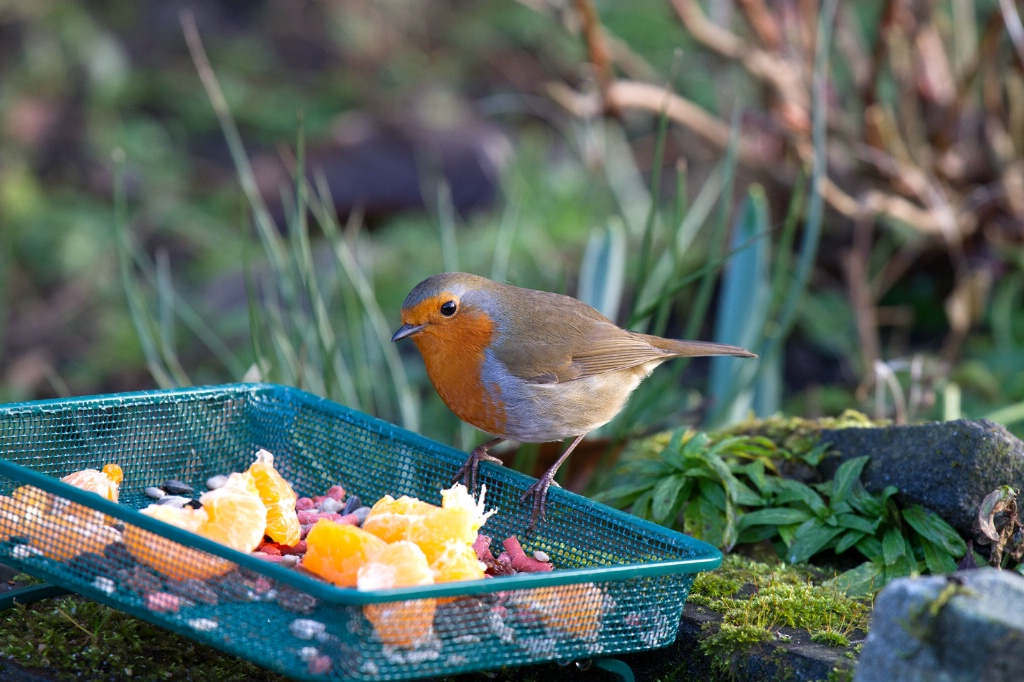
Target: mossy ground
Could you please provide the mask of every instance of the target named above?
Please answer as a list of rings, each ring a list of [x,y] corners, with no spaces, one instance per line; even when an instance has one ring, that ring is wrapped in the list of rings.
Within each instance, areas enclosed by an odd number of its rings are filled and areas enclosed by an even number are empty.
[[[849,598],[832,588],[820,584],[822,576],[804,568],[755,561],[740,555],[729,555],[718,570],[697,575],[689,600],[691,604],[702,606],[722,614],[723,620],[718,630],[709,635],[701,644],[701,648],[714,662],[719,672],[726,673],[735,657],[762,643],[785,638],[781,628],[793,628],[808,631],[811,641],[829,646],[848,647],[852,640],[863,636],[869,627],[870,600]]]

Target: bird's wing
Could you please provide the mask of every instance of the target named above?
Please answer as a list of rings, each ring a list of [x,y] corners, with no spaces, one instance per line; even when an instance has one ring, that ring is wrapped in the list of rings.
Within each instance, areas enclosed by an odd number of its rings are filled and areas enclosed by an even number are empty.
[[[516,335],[518,342],[497,345],[494,354],[511,374],[534,383],[558,383],[641,365],[653,360],[673,357],[674,353],[653,346],[640,336],[621,329],[603,317],[591,315],[586,311],[573,310],[564,315],[552,317],[551,324],[556,320],[564,327],[555,329],[547,328],[534,329]]]

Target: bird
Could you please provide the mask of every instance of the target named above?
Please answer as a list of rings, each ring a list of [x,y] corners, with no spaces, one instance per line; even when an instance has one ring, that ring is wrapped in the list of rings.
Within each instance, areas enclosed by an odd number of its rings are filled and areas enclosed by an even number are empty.
[[[454,478],[474,490],[481,460],[502,464],[487,451],[503,441],[538,443],[574,439],[554,464],[522,495],[521,503],[532,500],[529,532],[545,519],[547,494],[559,468],[588,433],[611,421],[624,407],[631,393],[660,364],[675,357],[722,356],[757,357],[741,347],[708,342],[668,339],[623,329],[592,307],[568,295],[513,286],[465,272],[445,272],[424,279],[411,290],[401,307],[401,325],[392,337],[392,343],[411,338],[421,354],[429,378],[442,400],[462,420],[493,437],[474,449]]]

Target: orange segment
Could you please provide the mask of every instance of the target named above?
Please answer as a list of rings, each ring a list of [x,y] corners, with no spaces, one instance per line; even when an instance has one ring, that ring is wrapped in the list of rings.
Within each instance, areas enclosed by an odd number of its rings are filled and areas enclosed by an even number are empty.
[[[477,534],[474,528],[474,518],[471,512],[463,508],[433,508],[423,516],[418,517],[410,524],[405,534],[406,539],[417,544],[426,556],[429,563],[434,561],[452,544],[461,544],[471,548]]]
[[[301,529],[295,507],[297,496],[293,489],[276,470],[273,465],[274,459],[272,453],[262,449],[257,454],[255,460],[248,470],[254,481],[260,497],[267,509],[267,519],[265,532],[274,542],[293,547],[301,538]]]
[[[457,509],[461,510],[472,518],[472,531],[477,531],[482,527],[489,517],[496,513],[496,510],[486,511],[485,505],[486,485],[481,485],[479,500],[473,498],[464,485],[456,482],[452,487],[441,491],[442,501],[442,507],[446,509]]]
[[[32,518],[40,514],[40,509],[36,506],[25,502],[26,496],[24,492],[20,498],[0,496],[0,542],[6,541],[13,536],[28,534]],[[33,489],[42,494],[41,490]]]
[[[433,584],[434,579],[425,555],[415,544],[405,541],[398,541],[383,548],[357,571],[357,586],[360,591]],[[412,646],[430,635],[436,604],[435,599],[419,599],[366,605],[363,612],[373,625],[376,635],[386,644],[394,646]]]
[[[310,530],[306,538],[307,550],[302,560],[302,567],[341,587],[355,587],[357,583],[357,572],[367,561],[388,545],[376,536],[354,525],[342,524],[326,519],[320,519]]]
[[[396,500],[389,495],[386,495],[374,504],[363,525],[363,529],[390,543],[404,539],[409,526],[426,514],[429,510],[436,509],[436,506],[409,496],[402,496]]]
[[[121,533],[112,527],[99,523],[85,522],[79,523],[77,517],[45,514],[28,517],[27,529],[31,545],[44,553],[47,557],[59,561],[66,561],[72,559],[85,552],[101,552],[110,543],[121,539]]]
[[[519,605],[536,611],[547,627],[560,629],[571,633],[585,640],[590,640],[596,637],[599,631],[604,597],[602,590],[593,583],[543,587],[518,593],[514,599]]]
[[[267,521],[267,510],[257,491],[252,477],[247,474],[232,473],[229,477],[227,484],[221,488],[203,493],[199,500],[210,519],[200,528],[199,533],[204,536],[234,549],[244,552],[253,551],[263,539]]]
[[[93,469],[86,469],[74,472],[62,478],[61,481],[80,489],[95,493],[112,502],[117,502],[119,495],[119,485],[123,478],[123,472],[117,464],[106,464],[101,471]],[[101,523],[114,521],[101,513],[90,508],[76,503],[69,503],[66,511],[88,522]]]
[[[178,508],[154,504],[140,511],[142,513],[188,531],[198,534],[240,551],[249,552],[255,549],[262,540],[266,523],[266,509],[256,490],[255,483],[248,474],[233,473],[222,488],[204,493],[199,499],[203,507],[195,510],[191,507]],[[186,547],[139,528],[129,525],[124,532],[124,542],[137,560],[174,579],[205,579],[226,573],[234,566],[233,562]]]
[[[463,580],[483,579],[487,565],[479,561],[475,551],[472,546],[461,543],[451,543],[445,549],[430,565],[436,583]]]
[[[228,572],[234,566],[231,562],[175,543],[161,536],[129,524],[124,531],[123,540],[129,551],[136,560],[171,578],[178,580],[195,579],[202,580]],[[208,522],[209,517],[205,509],[195,509],[191,507],[177,508],[166,505],[151,504],[139,512],[176,527],[198,534],[200,529]]]

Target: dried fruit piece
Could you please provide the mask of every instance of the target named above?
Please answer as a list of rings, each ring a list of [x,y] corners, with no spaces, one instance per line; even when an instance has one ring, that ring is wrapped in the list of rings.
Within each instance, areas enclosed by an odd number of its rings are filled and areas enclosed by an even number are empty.
[[[259,494],[267,510],[267,518],[265,532],[275,542],[290,546],[296,544],[301,538],[301,530],[296,511],[297,494],[274,467],[274,457],[269,451],[262,449],[257,453],[255,460],[248,470],[254,481]]]
[[[376,536],[354,525],[341,524],[327,519],[321,519],[315,523],[305,540],[307,548],[301,564],[304,568],[341,587],[355,587],[357,583],[357,572],[366,562],[387,546],[385,542]]]
[[[407,586],[428,585],[434,582],[433,574],[421,549],[413,543],[406,541],[398,541],[385,547],[357,571],[357,587],[361,590],[374,590]],[[364,607],[364,613],[373,625],[375,633],[385,644],[405,647],[412,646],[430,635],[436,604],[435,599],[418,599],[402,601],[371,604]]]

